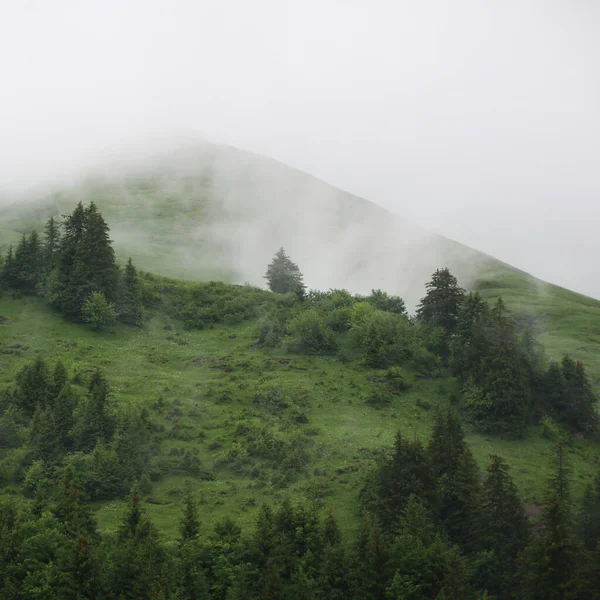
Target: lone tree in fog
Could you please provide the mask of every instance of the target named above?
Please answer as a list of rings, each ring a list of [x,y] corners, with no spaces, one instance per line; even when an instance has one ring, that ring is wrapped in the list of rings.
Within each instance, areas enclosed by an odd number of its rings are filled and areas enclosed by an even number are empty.
[[[276,254],[268,267],[265,279],[267,279],[270,290],[279,293],[295,293],[300,297],[304,297],[305,289],[303,281],[303,277],[297,265],[286,255],[285,251],[282,247]]]
[[[457,325],[459,309],[464,299],[465,292],[458,284],[456,277],[451,274],[448,268],[437,269],[430,282],[426,284],[427,293],[417,308],[417,317],[423,322],[433,326],[442,327],[449,335],[453,332]]]

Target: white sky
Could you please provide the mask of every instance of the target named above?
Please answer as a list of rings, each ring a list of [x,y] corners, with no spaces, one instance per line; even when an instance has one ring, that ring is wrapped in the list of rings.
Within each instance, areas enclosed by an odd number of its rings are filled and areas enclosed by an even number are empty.
[[[596,0],[301,0],[19,0],[0,0],[0,189],[12,190],[62,176],[94,164],[110,149],[132,140],[199,132],[213,139],[272,156],[389,208],[408,219],[494,255],[545,279],[600,297],[600,57],[600,3]]]

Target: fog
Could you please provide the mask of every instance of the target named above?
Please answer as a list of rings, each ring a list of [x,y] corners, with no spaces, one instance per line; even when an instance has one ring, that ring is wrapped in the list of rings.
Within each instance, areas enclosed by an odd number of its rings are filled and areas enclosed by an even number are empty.
[[[407,220],[495,256],[547,280],[600,298],[600,279],[596,259],[600,251],[600,77],[599,4],[593,1],[385,2],[381,0],[287,2],[283,0],[227,1],[60,1],[1,3],[0,38],[0,196],[5,203],[24,191],[63,185],[102,165],[140,158],[200,137],[270,156],[383,206]],[[331,211],[329,194],[308,189],[281,202],[308,203],[307,210],[295,212],[298,227],[313,228],[320,211]],[[264,234],[255,231],[236,253],[243,269],[254,277],[255,257],[247,252],[253,236],[264,241]],[[239,184],[218,178],[221,198],[244,197]],[[256,201],[265,196],[272,172],[260,173],[263,191],[250,195]],[[341,267],[334,262],[321,269],[314,282],[319,285],[327,272]],[[362,248],[371,242],[350,232],[343,244],[360,238]],[[317,264],[323,257],[306,255],[303,259]],[[286,184],[273,184],[284,195]],[[372,227],[376,237],[382,221]]]

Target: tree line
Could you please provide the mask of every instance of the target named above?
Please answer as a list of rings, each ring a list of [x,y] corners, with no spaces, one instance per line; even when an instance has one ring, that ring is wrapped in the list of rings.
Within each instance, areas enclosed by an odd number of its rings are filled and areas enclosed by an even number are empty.
[[[130,258],[122,273],[117,266],[107,223],[93,201],[86,208],[80,202],[71,214],[58,221],[51,217],[47,221],[42,239],[35,231],[23,235],[15,248],[9,247],[0,272],[0,282],[6,287],[27,295],[37,295],[44,298],[67,318],[73,320],[90,322],[97,328],[101,328],[117,320],[133,325],[142,325],[144,317],[137,271]]]
[[[361,497],[363,514],[356,539],[345,539],[331,510],[325,519],[317,508],[285,499],[276,506],[262,505],[252,528],[245,533],[231,518],[218,522],[211,530],[202,523],[201,507],[188,481],[183,490],[179,537],[166,545],[141,504],[142,490],[137,482],[132,487],[128,507],[115,534],[101,534],[85,502],[87,495],[74,465],[65,467],[49,495],[39,495],[20,508],[11,501],[0,503],[0,594],[8,600],[36,598],[85,599],[113,598],[136,599],[258,599],[455,600],[511,599],[528,600],[594,599],[600,597],[600,471],[587,489],[582,506],[576,506],[571,499],[570,459],[565,444],[559,440],[550,458],[550,474],[540,518],[530,523],[504,460],[491,454],[484,478],[480,476],[454,408],[450,404],[438,411],[431,439],[427,445],[399,434],[368,477]]]
[[[352,295],[344,290],[306,293],[300,271],[282,249],[275,256],[265,276],[272,290],[300,298],[300,302],[287,308],[276,307],[263,320],[259,334],[261,342],[269,346],[278,346],[286,342],[291,349],[312,354],[337,354],[348,359],[358,359],[369,368],[388,369],[404,365],[425,375],[434,376],[449,372],[461,383],[462,411],[481,431],[514,437],[524,435],[527,426],[544,418],[550,419],[573,432],[586,436],[596,435],[598,428],[597,398],[583,364],[565,355],[560,362],[548,360],[531,327],[520,323],[509,311],[500,297],[492,307],[476,292],[467,293],[447,268],[437,270],[426,285],[426,295],[421,299],[414,317],[407,315],[403,299],[374,289],[369,296]]]

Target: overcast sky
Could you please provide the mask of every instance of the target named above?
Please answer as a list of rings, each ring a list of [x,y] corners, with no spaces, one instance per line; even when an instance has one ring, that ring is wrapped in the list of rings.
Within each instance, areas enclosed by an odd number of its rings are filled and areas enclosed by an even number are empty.
[[[211,139],[272,156],[382,205],[408,219],[487,252],[545,279],[600,297],[600,3],[596,0],[423,0],[71,0],[0,0],[0,189],[14,189],[81,170],[98,161],[110,149],[137,140],[200,133]]]

